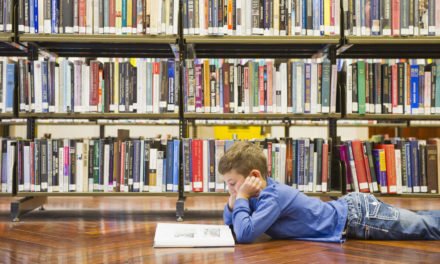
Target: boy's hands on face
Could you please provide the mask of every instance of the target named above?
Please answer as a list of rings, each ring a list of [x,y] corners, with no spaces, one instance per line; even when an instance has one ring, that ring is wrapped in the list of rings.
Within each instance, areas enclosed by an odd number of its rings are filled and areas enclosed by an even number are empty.
[[[263,181],[258,177],[250,176],[246,178],[244,182],[240,187],[237,194],[237,199],[240,198],[249,199],[249,198],[258,196],[260,192],[263,188]]]

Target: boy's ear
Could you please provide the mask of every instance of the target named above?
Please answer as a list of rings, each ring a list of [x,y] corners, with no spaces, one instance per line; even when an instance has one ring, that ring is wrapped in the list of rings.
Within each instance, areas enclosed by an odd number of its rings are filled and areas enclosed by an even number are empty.
[[[250,172],[250,176],[259,177],[257,178],[262,178],[261,172],[259,170],[255,169],[254,169]]]

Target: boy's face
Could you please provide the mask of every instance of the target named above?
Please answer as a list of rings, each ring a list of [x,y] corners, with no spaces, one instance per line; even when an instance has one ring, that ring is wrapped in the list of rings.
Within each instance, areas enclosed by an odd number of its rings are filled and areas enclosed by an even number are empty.
[[[229,191],[231,195],[237,195],[238,191],[245,180],[245,177],[234,170],[230,170],[232,171],[226,173],[223,175],[225,183],[227,184],[228,188]]]

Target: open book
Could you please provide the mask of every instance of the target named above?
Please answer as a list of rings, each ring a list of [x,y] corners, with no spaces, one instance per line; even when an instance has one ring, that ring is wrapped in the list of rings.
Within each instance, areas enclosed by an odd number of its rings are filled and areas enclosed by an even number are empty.
[[[158,223],[157,226],[154,241],[154,247],[233,247],[235,243],[232,233],[229,227],[225,225],[212,225],[190,224],[180,224]]]

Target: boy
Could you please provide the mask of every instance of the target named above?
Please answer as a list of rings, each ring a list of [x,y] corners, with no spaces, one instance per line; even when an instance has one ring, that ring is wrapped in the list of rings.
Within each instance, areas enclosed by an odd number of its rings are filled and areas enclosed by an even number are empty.
[[[297,190],[283,184],[279,184],[267,176],[267,164],[265,156],[259,147],[249,142],[236,142],[225,154],[220,160],[218,169],[223,176],[230,193],[229,201],[224,210],[224,218],[225,224],[232,226],[238,243],[250,243],[262,234],[265,233],[275,239],[293,239],[326,242],[345,242],[345,237],[363,239],[399,240],[418,239],[436,240],[440,238],[440,211],[428,211],[415,213],[407,210],[393,207],[380,201],[370,194],[356,193],[351,193],[335,201],[325,202],[315,198],[310,198]]]

